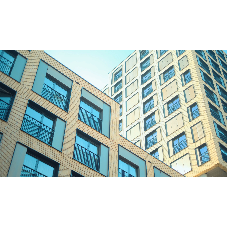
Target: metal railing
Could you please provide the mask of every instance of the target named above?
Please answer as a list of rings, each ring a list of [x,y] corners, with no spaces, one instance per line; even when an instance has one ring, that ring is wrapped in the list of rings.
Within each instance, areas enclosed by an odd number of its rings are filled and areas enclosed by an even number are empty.
[[[97,155],[90,151],[80,145],[76,143],[75,146],[73,158],[78,161],[82,163],[90,168],[94,169],[94,170],[99,172],[100,168],[100,159],[99,155]]]
[[[14,64],[14,63],[10,61],[2,56],[0,56],[0,71],[4,73],[9,76],[11,71]]]
[[[69,98],[63,95],[52,88],[46,84],[44,84],[41,95],[46,99],[55,105],[62,109],[66,111],[68,111],[69,102]]]
[[[179,143],[174,146],[173,151],[174,149],[174,154],[178,153],[179,152],[187,147],[187,143],[186,139],[184,140],[183,140]]]
[[[221,120],[220,115],[212,108],[210,108],[211,114],[212,116],[220,122],[222,123]]]
[[[101,133],[102,131],[102,120],[86,110],[80,106],[79,109],[79,120],[83,122],[91,127],[97,131]]]
[[[148,105],[144,105],[144,115],[146,113],[153,108],[154,108],[154,100],[151,100]]]
[[[164,82],[166,82],[174,76],[175,74],[175,73],[173,66],[170,70],[165,73],[164,72],[163,79],[164,77]]]
[[[23,165],[20,177],[47,177],[47,176],[37,171],[36,171],[33,169],[25,165]]]
[[[205,152],[201,155],[200,153],[200,159],[201,165],[209,161],[210,161],[209,153],[207,152]]]
[[[199,111],[200,110],[196,109],[192,111],[192,118],[193,120],[199,116]]]
[[[11,105],[0,99],[0,119],[4,120],[5,121],[8,119],[9,113],[11,106]]]
[[[154,126],[156,123],[156,121],[152,119],[151,121],[145,123],[145,130],[147,130]]]
[[[124,170],[120,168],[119,169],[119,175],[117,176],[122,177],[135,177]]]
[[[26,114],[25,113],[21,128],[21,130],[36,138],[49,145],[53,144],[52,143],[54,132],[55,131],[51,128],[38,121],[30,116]]]
[[[153,92],[153,89],[151,84],[150,87],[149,87],[144,90],[143,91],[142,95],[143,97],[141,98],[145,98],[146,97]]]
[[[170,114],[174,112],[175,111],[180,108],[180,102],[178,102],[170,106],[168,106],[168,113]]]
[[[147,149],[152,146],[156,144],[157,142],[157,136],[153,136],[150,140],[147,141]]]
[[[143,84],[147,82],[151,77],[151,72],[150,72],[146,73],[146,74],[142,76],[142,83],[140,84]]]

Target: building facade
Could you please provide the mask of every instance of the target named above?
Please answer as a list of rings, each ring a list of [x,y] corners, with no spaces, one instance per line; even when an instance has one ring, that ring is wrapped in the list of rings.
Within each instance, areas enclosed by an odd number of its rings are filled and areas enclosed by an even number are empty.
[[[140,50],[136,50],[109,73],[109,82],[102,90],[120,104],[120,111],[119,130],[121,135],[126,138],[152,155],[186,176],[227,176],[227,102],[227,55],[221,50]]]
[[[19,51],[0,51],[0,173],[0,177],[68,177],[72,176],[79,177],[154,177],[161,176],[182,177],[184,176],[123,137],[119,135],[119,104],[111,98],[43,51],[17,50]]]

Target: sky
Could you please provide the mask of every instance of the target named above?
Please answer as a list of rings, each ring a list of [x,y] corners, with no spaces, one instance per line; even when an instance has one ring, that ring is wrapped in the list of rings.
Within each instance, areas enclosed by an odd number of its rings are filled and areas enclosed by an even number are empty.
[[[60,62],[80,76],[86,80],[99,89],[102,90],[108,82],[108,73],[114,69],[118,65],[135,50],[44,50],[46,52]],[[225,50],[226,55],[227,54],[227,50]]]
[[[135,50],[45,50],[46,54],[47,53],[63,64],[67,67],[99,89],[102,90],[108,82],[108,73],[114,69],[118,65]]]

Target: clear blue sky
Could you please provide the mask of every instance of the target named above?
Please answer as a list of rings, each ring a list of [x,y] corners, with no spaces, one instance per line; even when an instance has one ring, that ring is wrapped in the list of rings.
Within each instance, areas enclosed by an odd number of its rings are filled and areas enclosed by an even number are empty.
[[[135,50],[45,50],[47,53],[63,64],[70,69],[89,82],[101,90],[108,82],[108,73],[119,64]],[[227,54],[227,50],[225,50],[226,55]]]
[[[47,53],[63,64],[70,69],[89,82],[101,90],[108,82],[108,73],[119,64],[135,50],[57,50],[45,50],[46,54]]]

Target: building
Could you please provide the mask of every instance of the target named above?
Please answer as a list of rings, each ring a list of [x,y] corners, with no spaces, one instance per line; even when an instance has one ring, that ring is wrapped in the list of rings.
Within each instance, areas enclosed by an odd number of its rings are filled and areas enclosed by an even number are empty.
[[[136,177],[153,177],[161,176],[184,177],[182,175],[123,137],[119,135],[119,104],[95,87],[43,51],[26,50],[16,51],[0,51],[0,167],[0,177],[41,177],[50,176],[68,177],[73,176],[78,177],[82,176],[89,177]]]
[[[219,50],[172,50],[142,50],[140,51],[136,50],[109,73],[109,82],[102,91],[107,94],[120,104],[120,115],[119,126],[120,134],[155,157],[186,176],[227,176],[227,130],[226,126],[227,122],[227,93],[226,89],[227,75],[227,56],[223,51]]]

